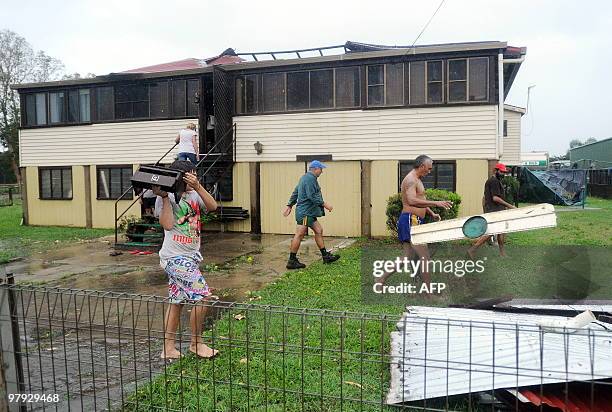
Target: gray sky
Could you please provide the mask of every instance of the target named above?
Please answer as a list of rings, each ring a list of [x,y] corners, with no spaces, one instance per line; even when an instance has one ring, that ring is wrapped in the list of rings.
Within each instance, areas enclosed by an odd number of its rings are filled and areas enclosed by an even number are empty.
[[[410,45],[438,5],[440,1],[342,1],[338,0],[280,1],[230,1],[178,0],[174,3],[160,0],[65,0],[61,1],[35,0],[5,1],[0,10],[0,29],[8,28],[25,37],[33,46],[63,61],[67,72],[103,74],[190,57],[202,58],[216,55],[229,46],[239,51],[278,50],[340,44],[347,40],[394,45]],[[608,102],[612,91],[612,1],[447,0],[417,44],[492,40],[507,41],[510,45],[528,47],[527,58],[520,70],[506,103],[522,106],[526,105],[527,87],[533,84],[529,114],[523,118],[523,150],[548,150],[553,154],[565,152],[571,139],[604,138],[612,136],[612,110]]]

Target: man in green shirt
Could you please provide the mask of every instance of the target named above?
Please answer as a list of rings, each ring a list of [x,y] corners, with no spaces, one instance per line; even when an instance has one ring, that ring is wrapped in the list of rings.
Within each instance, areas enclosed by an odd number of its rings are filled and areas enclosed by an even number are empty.
[[[334,208],[323,200],[320,187],[317,180],[326,166],[317,160],[313,160],[309,166],[309,171],[301,177],[289,200],[287,205],[283,212],[283,216],[287,217],[291,212],[293,205],[296,205],[296,216],[297,226],[295,234],[290,246],[290,256],[287,265],[287,269],[299,269],[307,267],[297,259],[297,255],[302,239],[306,234],[309,227],[315,232],[315,241],[321,252],[322,258],[324,263],[330,263],[339,259],[340,255],[334,255],[326,250],[323,239],[323,229],[317,218],[325,215],[325,210],[331,212]]]

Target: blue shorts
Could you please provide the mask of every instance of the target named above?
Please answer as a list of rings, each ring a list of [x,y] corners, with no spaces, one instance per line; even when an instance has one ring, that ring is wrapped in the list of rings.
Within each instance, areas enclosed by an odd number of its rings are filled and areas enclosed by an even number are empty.
[[[400,215],[397,226],[398,232],[398,238],[400,242],[411,242],[411,227],[419,225],[424,223],[424,219],[417,216],[417,215],[410,213],[404,212]]]
[[[197,163],[197,157],[195,153],[181,152],[178,156],[178,160],[188,160],[195,164]]]

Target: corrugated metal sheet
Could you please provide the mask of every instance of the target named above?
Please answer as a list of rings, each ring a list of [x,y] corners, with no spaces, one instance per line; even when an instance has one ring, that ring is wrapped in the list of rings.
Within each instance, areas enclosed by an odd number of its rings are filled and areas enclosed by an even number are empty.
[[[541,303],[534,303],[533,301],[516,299],[496,305],[494,307],[502,308],[525,309],[536,311],[551,311],[574,312],[578,313],[587,310],[594,312],[612,313],[612,304],[608,301],[599,301],[579,302],[568,304],[557,304],[553,302],[545,303],[540,300]]]
[[[595,381],[591,382],[575,382],[564,384],[557,384],[527,387],[508,390],[506,391],[519,400],[519,410],[523,404],[529,403],[541,408],[547,406],[565,412],[612,412],[612,382],[608,381]],[[515,400],[512,404],[517,405]]]
[[[465,106],[371,110],[358,110],[247,116],[234,116],[237,127],[237,161],[293,161],[296,154],[332,154],[334,160],[384,160],[413,159],[420,154],[427,153],[435,160],[450,159],[495,159],[495,144],[497,133],[495,105]],[[258,141],[264,145],[263,153],[257,156],[253,145]]]
[[[397,326],[399,330],[391,334],[391,383],[387,401],[392,404],[467,393],[561,382],[612,378],[612,332],[609,324],[594,321],[586,328],[571,333],[545,331],[539,326],[539,322],[570,318],[453,308],[409,307]]]

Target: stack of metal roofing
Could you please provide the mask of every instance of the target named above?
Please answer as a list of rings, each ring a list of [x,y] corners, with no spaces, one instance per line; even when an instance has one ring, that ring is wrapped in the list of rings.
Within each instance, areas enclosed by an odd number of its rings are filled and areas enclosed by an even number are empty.
[[[575,326],[571,318],[560,316],[545,316],[456,308],[408,307],[397,326],[398,331],[391,333],[391,384],[386,403],[392,404],[506,388],[515,389],[522,387],[574,381],[590,381],[612,377],[612,324],[588,319],[585,326],[574,329],[567,326]]]

